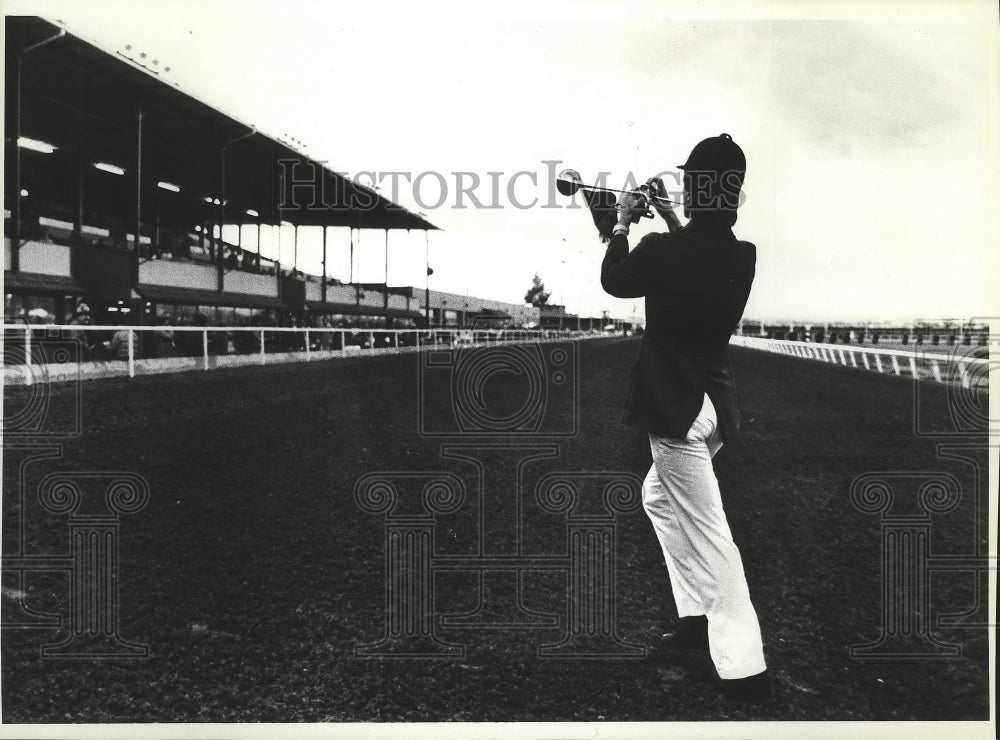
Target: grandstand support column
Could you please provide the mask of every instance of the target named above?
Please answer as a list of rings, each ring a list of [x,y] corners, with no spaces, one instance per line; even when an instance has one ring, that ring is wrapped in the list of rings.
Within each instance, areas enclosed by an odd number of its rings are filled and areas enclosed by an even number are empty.
[[[22,114],[22,73],[24,58],[31,52],[66,35],[66,30],[60,29],[57,33],[23,49],[18,48],[20,39],[15,29],[5,40],[6,49],[5,60],[8,69],[15,68],[14,76],[7,75],[7,99],[15,101],[13,106],[6,106],[5,122],[7,149],[5,153],[5,161],[8,165],[5,183],[5,190],[11,194],[11,272],[18,272],[21,229],[20,217],[21,185],[20,149],[19,144]],[[8,34],[14,28],[13,24],[7,27]]]
[[[14,104],[6,106],[5,128],[7,132],[5,158],[5,190],[10,196],[10,233],[11,245],[9,270],[19,273],[21,177],[20,168],[20,149],[19,145],[21,116],[21,85],[22,53],[18,48],[20,39],[12,36],[18,32],[16,24],[8,24],[7,31],[12,34],[6,38],[5,68],[15,70],[14,75],[6,75],[7,99]]]
[[[352,227],[351,232],[351,260],[350,277],[348,281],[349,284],[354,286],[354,306],[361,306],[361,281],[355,282],[354,279],[354,230]],[[361,229],[359,226],[358,231],[358,241],[361,241]]]
[[[280,301],[282,294],[281,265],[280,258],[281,254],[280,250],[281,246],[281,233],[280,224],[277,226],[271,225],[272,243],[273,247],[273,236],[276,228],[277,232],[277,247],[274,262],[275,276],[276,274],[277,294]]]
[[[389,263],[388,254],[389,228],[385,228],[384,257],[385,265],[384,274],[383,297],[383,303],[385,318],[385,327],[388,328],[393,324],[388,314],[389,301],[388,274]]]
[[[293,227],[293,274],[297,269],[298,241],[298,224],[294,224]]]
[[[326,303],[327,281],[327,236],[328,226],[324,225],[322,227],[322,271],[321,294],[321,302]]]
[[[154,254],[158,254],[160,241],[161,205],[161,200],[158,192],[156,196],[154,225],[151,240],[151,244]]]
[[[211,230],[212,238],[216,245],[214,254],[216,267],[217,283],[217,291],[221,293],[224,289],[224,282],[225,266],[223,250],[222,223],[219,223],[219,236],[217,241],[215,241],[215,225],[211,225]]]
[[[429,263],[429,230],[425,228],[425,252],[426,272],[425,295],[425,316],[426,328],[430,329],[431,323],[431,318],[429,302],[429,278],[432,272]]]
[[[136,110],[137,119],[136,160],[136,201],[133,264],[132,288],[137,289],[139,285],[140,250],[142,192],[142,127],[144,112],[140,105]]]
[[[259,271],[261,267],[261,235],[262,225],[259,213],[256,217],[257,221],[257,230],[256,251],[255,268]]]
[[[256,127],[251,125],[251,130],[224,143],[221,148],[221,170],[219,202],[220,224],[220,243],[223,238],[223,231],[226,220],[226,156],[228,147],[233,144],[239,141],[254,135],[256,132]],[[258,228],[258,255],[259,253],[259,230]],[[237,241],[237,246],[239,246],[240,238],[238,234]],[[223,289],[222,283],[220,281],[219,291]]]
[[[349,228],[349,284],[353,284],[354,270],[354,228],[353,226]]]
[[[86,165],[83,154],[84,146],[84,122],[78,111],[76,117],[76,125],[77,137],[75,158],[76,170],[76,204],[73,217],[73,237],[70,244],[71,256],[71,264],[75,264],[75,254],[79,252],[83,239],[85,177]]]

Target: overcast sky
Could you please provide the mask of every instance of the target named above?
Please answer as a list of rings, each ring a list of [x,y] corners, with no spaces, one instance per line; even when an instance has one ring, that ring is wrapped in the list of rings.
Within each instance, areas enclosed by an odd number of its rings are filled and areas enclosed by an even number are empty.
[[[6,12],[29,12],[63,20],[69,30],[112,51],[131,43],[172,68],[166,77],[186,91],[267,133],[300,138],[307,154],[349,173],[407,172],[413,183],[382,177],[382,191],[444,229],[430,235],[431,287],[519,303],[537,271],[556,301],[575,313],[631,316],[635,302],[614,299],[601,292],[598,269],[603,252],[587,213],[552,195],[551,173],[570,166],[589,179],[604,171],[612,184],[671,170],[705,137],[728,131],[747,153],[748,171],[737,235],[758,244],[758,272],[746,317],[800,320],[954,318],[997,314],[997,10],[993,2],[898,3],[695,4],[640,2],[403,3],[275,2],[76,2],[5,2]],[[424,285],[424,235],[390,233],[390,283]],[[353,278],[380,282],[384,275],[383,234],[365,232]],[[331,273],[349,278],[347,232],[331,233]],[[302,234],[299,266],[319,271],[318,236]],[[479,176],[478,201],[459,197],[455,171],[469,184]],[[290,244],[283,238],[282,261],[291,261]],[[634,238],[655,225],[644,222]]]

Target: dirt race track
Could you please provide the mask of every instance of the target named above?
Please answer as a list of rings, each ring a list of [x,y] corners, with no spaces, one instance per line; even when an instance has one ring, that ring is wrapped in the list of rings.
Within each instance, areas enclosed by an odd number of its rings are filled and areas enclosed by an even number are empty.
[[[3,629],[2,720],[9,722],[668,721],[726,720],[983,720],[989,716],[987,630],[939,621],[957,613],[969,625],[985,620],[985,576],[975,573],[975,557],[986,548],[986,436],[957,390],[749,350],[733,350],[746,434],[716,458],[733,535],[741,548],[769,664],[781,682],[781,700],[772,707],[741,709],[719,699],[707,657],[657,667],[628,656],[539,658],[537,646],[559,643],[567,631],[569,580],[560,568],[523,570],[520,597],[526,613],[549,616],[533,625],[458,627],[443,617],[476,610],[478,575],[473,566],[435,573],[434,637],[465,652],[451,659],[358,657],[355,648],[379,642],[386,633],[387,555],[385,517],[359,508],[353,489],[363,475],[388,471],[404,477],[444,470],[474,495],[480,486],[491,493],[436,518],[434,553],[474,559],[479,549],[566,556],[565,519],[535,506],[531,490],[553,471],[644,475],[651,461],[643,435],[618,421],[636,342],[611,338],[568,347],[560,378],[545,370],[543,431],[574,432],[572,436],[511,438],[521,448],[479,450],[484,472],[454,454],[444,458],[441,443],[481,441],[459,431],[451,398],[454,357],[423,368],[416,354],[85,382],[80,387],[82,434],[62,439],[21,438],[7,429],[4,461],[4,557],[68,553],[68,516],[40,508],[37,492],[52,473],[135,473],[149,485],[149,503],[118,520],[118,631],[122,640],[149,648],[147,657],[119,660],[41,656],[42,646],[63,643],[72,629],[68,570],[4,571],[3,623],[26,619],[23,609],[59,615],[63,626]],[[621,644],[645,646],[674,616],[665,567],[641,507],[614,518],[614,631]],[[966,555],[951,569],[913,571],[926,585],[928,613],[904,614],[910,639],[884,643],[872,657],[851,657],[849,647],[877,641],[896,596],[883,596],[883,527],[889,516],[923,512],[929,504],[928,562]],[[485,403],[513,417],[524,394],[537,391],[518,376],[499,373],[485,384]],[[852,483],[865,474],[896,496],[890,512],[865,511],[850,498]],[[71,384],[47,389],[46,412],[74,419],[75,389]],[[512,504],[511,459],[533,445],[547,454],[522,466],[523,505]],[[487,600],[517,593],[516,570],[492,575]],[[5,421],[34,397],[27,388],[5,388]],[[901,658],[915,646],[943,653],[955,645],[951,658]],[[919,498],[924,482],[945,484]],[[472,415],[464,432],[486,423]],[[962,495],[951,509],[949,485]],[[86,499],[94,475],[80,483]]]

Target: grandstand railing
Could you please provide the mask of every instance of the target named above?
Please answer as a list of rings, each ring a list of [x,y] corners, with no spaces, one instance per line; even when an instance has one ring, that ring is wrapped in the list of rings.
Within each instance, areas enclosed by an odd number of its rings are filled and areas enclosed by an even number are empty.
[[[524,329],[393,329],[266,327],[117,326],[36,324],[5,324],[2,361],[5,386],[109,377],[126,377],[184,371],[308,361],[345,357],[413,352],[428,349],[449,349],[608,336],[595,331]]]
[[[737,335],[730,338],[733,345],[850,367],[867,371],[941,383],[954,383],[966,388],[988,390],[990,363],[988,355],[990,348],[986,346],[957,345],[947,350],[934,349],[911,351],[880,349],[856,345],[814,343]]]

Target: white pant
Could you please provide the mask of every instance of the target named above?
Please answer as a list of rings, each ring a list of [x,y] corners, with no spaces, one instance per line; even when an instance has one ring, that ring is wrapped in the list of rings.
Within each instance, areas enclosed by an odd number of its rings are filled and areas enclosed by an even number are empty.
[[[761,673],[765,667],[760,629],[755,611],[751,603],[740,554],[729,529],[711,459],[722,446],[714,406],[706,395],[700,412],[684,441],[649,434],[653,463],[643,484],[643,504],[660,542],[668,569],[674,599],[680,617],[707,615],[710,652],[719,676],[724,679],[741,678]]]

